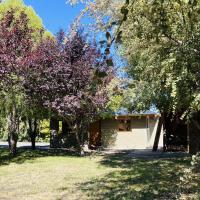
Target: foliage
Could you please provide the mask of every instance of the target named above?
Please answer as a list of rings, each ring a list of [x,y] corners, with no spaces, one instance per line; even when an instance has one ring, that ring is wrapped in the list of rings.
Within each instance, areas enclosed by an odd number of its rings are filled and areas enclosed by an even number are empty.
[[[41,36],[41,30],[45,29],[41,19],[36,13],[33,8],[24,4],[23,0],[4,0],[0,5],[0,21],[3,17],[10,9],[13,9],[17,12],[15,12],[16,17],[20,15],[21,12],[23,12],[27,15],[28,21],[28,27],[34,30],[33,32],[33,36],[37,39],[39,39]],[[53,37],[51,33],[48,31],[44,30],[44,37]]]
[[[99,51],[94,44],[88,43],[85,37],[79,32],[71,38],[66,36],[63,31],[60,31],[58,35],[58,41],[48,40],[43,40],[28,59],[25,65],[27,66],[26,72],[24,78],[24,86],[26,94],[29,98],[29,101],[34,102],[35,105],[47,108],[53,114],[59,116],[70,124],[71,128],[74,127],[76,131],[75,132],[79,131],[79,133],[86,131],[88,125],[98,114],[100,110],[104,105],[107,99],[105,88],[110,79],[107,75],[108,71]]]
[[[198,154],[192,156],[192,162],[191,160],[192,169],[195,173],[196,172],[200,173],[200,152],[196,153]]]
[[[15,16],[15,10],[11,9],[12,10],[8,11],[0,22],[0,78],[0,82],[1,90],[0,88],[1,98],[1,113],[7,118],[8,130],[8,139],[10,146],[10,150],[13,155],[17,154],[16,153],[16,144],[20,128],[20,124],[21,118],[25,109],[25,97],[23,91],[21,75],[23,74],[23,63],[26,58],[30,53],[33,45],[32,36],[32,30],[28,27],[28,23],[27,15],[22,12],[19,17]]]
[[[45,119],[44,119],[40,121],[40,133],[45,134],[49,134],[50,130],[50,125],[49,120]]]
[[[200,169],[199,171],[200,163],[200,155],[198,152],[197,154],[192,156],[191,163],[190,167],[183,170],[183,173],[180,178],[181,184],[179,188],[180,194],[188,194],[189,197],[187,198],[191,199],[195,199],[199,198],[200,194],[199,188],[198,188],[199,182]],[[199,189],[195,190],[193,189],[197,187],[197,188]]]
[[[27,23],[28,19],[24,13],[21,13],[20,17],[16,19],[14,16],[15,10],[10,10],[0,22],[0,49],[1,47],[0,54],[0,74],[1,82],[0,80],[1,88],[1,100],[2,100],[1,104],[4,109],[5,107],[5,112],[10,112],[14,106],[21,110],[22,108],[21,102],[24,97],[22,92],[21,81],[22,81],[20,77],[23,72],[23,61],[30,53],[33,45],[31,36],[32,30],[27,27]],[[3,109],[0,110],[3,111]]]
[[[120,109],[122,105],[123,101],[123,95],[122,88],[120,86],[120,79],[116,78],[114,78],[107,87],[108,101],[106,107],[106,112],[102,114],[103,116],[109,114],[117,113]]]
[[[112,70],[108,69],[105,61],[102,57],[100,50],[97,49],[96,44],[87,42],[87,38],[79,32],[68,38],[62,30],[58,35],[57,40],[47,37],[42,25],[41,21],[31,8],[27,8],[22,1],[18,0],[13,1],[7,0],[0,5],[1,14],[0,17],[1,21],[0,40],[0,59],[1,109],[1,113],[4,118],[7,118],[10,123],[8,126],[9,138],[11,135],[16,145],[21,122],[27,120],[32,121],[31,118],[37,119],[46,118],[49,114],[58,116],[70,123],[79,134],[87,131],[89,123],[97,117],[107,100],[106,87],[112,77],[110,76]]]
[[[146,109],[153,104],[162,112],[170,113],[173,112],[184,116],[194,110],[198,110],[199,102],[199,49],[199,15],[200,5],[199,1],[193,0],[183,1],[185,0],[176,0],[158,1],[160,0],[146,1],[141,0],[113,1],[106,0],[100,1],[94,1],[87,0],[87,9],[89,14],[96,18],[96,26],[101,30],[106,31],[108,48],[114,40],[118,44],[118,48],[120,52],[128,62],[128,66],[126,69],[130,77],[137,83],[133,85],[131,83],[130,88],[137,98],[133,105],[137,110]],[[78,1],[70,1],[75,4]]]
[[[100,86],[96,81],[98,77],[95,73],[99,72],[103,74],[103,66],[101,64],[100,55],[96,49],[85,42],[87,41],[78,33],[75,37],[68,40],[64,45],[61,41],[56,42],[48,40],[43,41],[32,55],[33,59],[36,58],[33,62],[27,62],[29,65],[24,85],[29,96],[38,103],[50,108],[58,113],[59,115],[67,117],[67,115],[82,115],[84,109],[84,115],[93,111],[93,105],[102,106],[104,102],[104,94],[101,100],[100,96],[102,91],[97,89],[104,89],[106,78]],[[87,103],[90,103],[90,108],[88,109]],[[99,88],[102,84],[103,88]]]
[[[8,132],[8,135],[11,140],[16,141],[12,144],[15,144],[19,136],[19,132],[22,131],[23,135],[21,138],[26,137],[27,128],[26,123],[26,117],[32,117],[34,113],[38,113],[39,108],[36,109],[33,104],[28,104],[25,95],[23,86],[25,67],[24,62],[29,58],[39,39],[34,36],[35,32],[37,35],[40,31],[40,38],[43,34],[43,30],[33,29],[30,26],[30,21],[27,15],[24,11],[20,12],[15,8],[10,8],[2,17],[0,21],[0,76],[1,80],[0,81],[0,102],[1,108],[0,112],[1,118],[5,118],[7,121],[2,128]],[[42,112],[40,112],[41,117]]]
[[[41,119],[39,123],[39,134],[36,140],[38,141],[36,142],[49,142],[50,138],[50,120],[48,119]],[[62,132],[62,121],[59,121],[59,129],[58,134],[61,134]]]
[[[6,119],[2,117],[0,117],[0,138],[4,140],[7,140],[8,136],[7,131],[8,133],[7,129],[6,124]]]
[[[146,81],[146,86],[151,96],[150,101],[158,107],[161,112],[183,112],[190,109],[190,107],[198,89],[198,77],[196,71],[199,67],[197,63],[198,57],[198,50],[196,47],[198,40],[197,34],[199,25],[198,16],[199,5],[191,2],[177,1],[166,1],[168,2],[156,1],[150,2],[146,4],[142,1],[138,1],[129,4],[131,5],[126,7],[130,11],[126,20],[122,26],[124,28],[129,26],[128,30],[122,33],[123,50],[123,55],[127,58],[130,64],[128,71],[131,77],[137,80],[141,80]]]
[[[119,113],[131,113],[135,111],[145,111],[149,109],[151,106],[151,110],[152,109],[150,100],[149,99],[150,97],[149,92],[144,81],[139,81],[133,80],[130,78],[120,78],[114,77],[110,83],[107,88],[108,98],[108,102],[106,106],[106,110],[102,115],[102,117],[107,117],[114,114]],[[143,101],[140,100],[143,99]]]

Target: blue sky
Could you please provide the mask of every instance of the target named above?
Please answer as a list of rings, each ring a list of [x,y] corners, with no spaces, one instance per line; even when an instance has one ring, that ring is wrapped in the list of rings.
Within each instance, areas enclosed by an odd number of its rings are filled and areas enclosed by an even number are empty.
[[[65,29],[63,30],[68,30],[70,25],[71,24],[72,24],[75,18],[79,15],[80,11],[84,8],[84,4],[79,4],[75,6],[72,7],[70,4],[66,4],[66,0],[24,0],[25,4],[29,6],[32,6],[36,12],[40,17],[41,18],[46,29],[47,29],[54,34],[61,28]]]

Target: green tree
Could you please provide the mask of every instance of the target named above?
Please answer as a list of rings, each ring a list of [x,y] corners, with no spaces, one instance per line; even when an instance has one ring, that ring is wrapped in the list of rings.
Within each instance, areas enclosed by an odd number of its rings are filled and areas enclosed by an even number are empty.
[[[130,88],[135,95],[131,95],[136,99],[130,102],[135,110],[140,110],[147,109],[152,105],[156,106],[167,121],[171,123],[164,128],[174,127],[169,131],[176,132],[176,127],[180,120],[189,116],[191,113],[199,111],[200,100],[199,73],[200,69],[199,62],[199,46],[200,19],[199,15],[200,9],[200,2],[196,0],[130,0],[122,1],[96,0],[95,2],[88,0],[86,8],[91,15],[96,18],[96,26],[101,31],[107,31],[107,49],[115,41],[118,45],[118,49],[120,53],[127,61],[128,65],[126,68],[129,77],[135,82],[130,84]],[[78,1],[70,1],[75,4]]]
[[[16,11],[14,15],[19,16],[21,12],[24,12],[27,16],[29,20],[28,25],[28,27],[34,30],[33,34],[35,38],[40,38],[41,35],[41,30],[44,30],[44,33],[42,33],[43,36],[46,37],[53,37],[53,35],[48,31],[44,29],[44,27],[43,23],[41,19],[34,10],[31,6],[27,6],[25,5],[23,0],[3,0],[1,4],[0,5],[0,18],[1,20],[10,9],[14,9]]]
[[[0,94],[1,92],[1,111],[2,117],[6,118],[7,122],[8,138],[11,154],[16,155],[16,145],[18,138],[20,130],[20,124],[24,119],[24,117],[29,118],[34,116],[30,115],[30,109],[34,108],[27,103],[26,102],[26,98],[24,94],[22,85],[23,79],[22,80],[23,71],[25,68],[23,62],[30,57],[31,52],[34,47],[40,41],[42,37],[46,37],[47,33],[42,26],[41,20],[34,13],[31,9],[24,6],[22,1],[11,1],[7,0],[0,4],[1,15],[0,20],[0,44],[1,48],[0,57],[1,55],[0,64],[0,70],[1,82],[0,80],[1,89]],[[34,16],[32,22],[31,20],[33,15]],[[36,111],[31,113],[37,113]],[[38,26],[35,25],[38,23]]]

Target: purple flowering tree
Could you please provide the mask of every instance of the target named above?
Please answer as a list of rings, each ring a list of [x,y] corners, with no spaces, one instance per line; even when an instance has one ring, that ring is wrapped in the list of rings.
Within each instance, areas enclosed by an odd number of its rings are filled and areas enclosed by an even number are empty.
[[[16,148],[19,129],[20,118],[24,108],[24,96],[22,84],[23,68],[24,68],[23,64],[30,54],[33,46],[32,35],[32,31],[28,25],[28,19],[25,13],[22,12],[19,16],[16,16],[14,9],[10,9],[3,17],[0,22],[0,93],[1,97],[0,101],[1,107],[1,113],[4,109],[4,113],[8,121],[8,140],[11,154],[14,155],[16,154]]]
[[[67,122],[76,137],[77,144],[79,152],[82,152],[82,143],[81,139],[90,122],[95,119],[102,110],[107,100],[106,87],[112,76],[111,70],[107,66],[102,58],[101,54],[96,45],[88,42],[81,32],[77,32],[73,37],[67,37],[64,32],[60,31],[57,38],[57,41],[49,40],[43,40],[33,54],[27,59],[26,66],[28,66],[26,72],[26,76],[24,79],[24,86],[29,99],[37,105],[46,107],[53,113]]]

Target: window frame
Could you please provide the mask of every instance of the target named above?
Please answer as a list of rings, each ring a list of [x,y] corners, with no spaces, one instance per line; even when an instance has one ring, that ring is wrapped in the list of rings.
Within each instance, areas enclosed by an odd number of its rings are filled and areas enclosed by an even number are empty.
[[[131,119],[118,119],[118,127],[117,128],[118,132],[131,132]],[[124,129],[120,129],[120,124],[122,124],[123,123],[122,127],[123,125],[124,127]],[[125,127],[126,126],[128,127]]]

